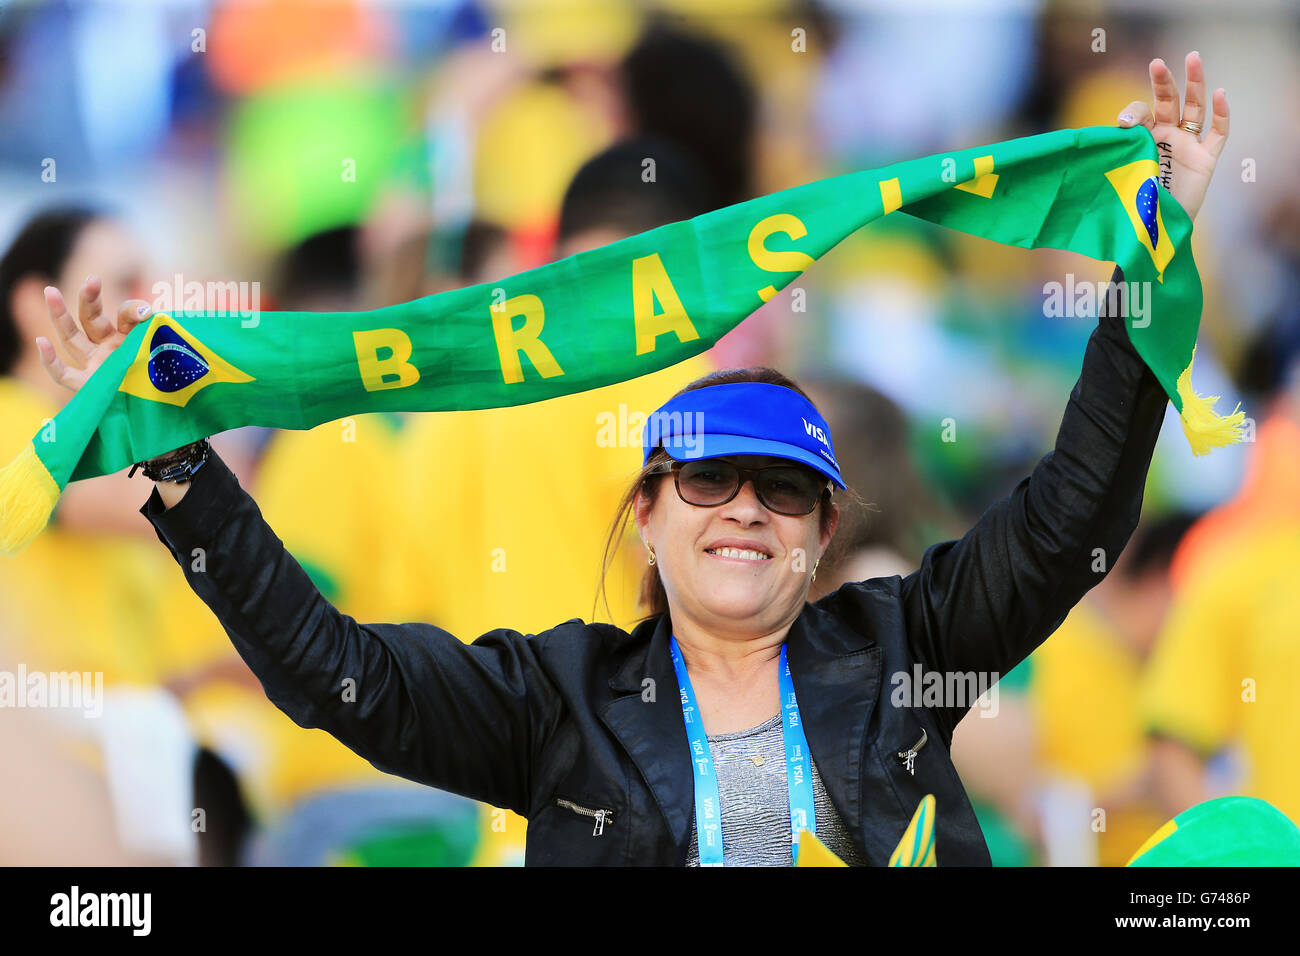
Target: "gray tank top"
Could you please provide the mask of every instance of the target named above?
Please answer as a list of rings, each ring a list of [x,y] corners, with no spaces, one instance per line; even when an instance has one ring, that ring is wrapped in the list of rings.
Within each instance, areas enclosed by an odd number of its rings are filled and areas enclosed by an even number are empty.
[[[791,866],[792,856],[789,801],[781,714],[747,731],[707,736],[719,787],[724,860],[726,866]],[[848,865],[863,866],[867,864],[826,792],[815,762],[811,762],[817,837]],[[697,835],[693,815],[687,866],[699,866]]]

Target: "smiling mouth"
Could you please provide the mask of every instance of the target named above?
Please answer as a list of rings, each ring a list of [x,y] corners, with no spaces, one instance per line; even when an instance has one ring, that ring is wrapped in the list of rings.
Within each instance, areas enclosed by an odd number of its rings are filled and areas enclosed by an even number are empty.
[[[770,560],[772,556],[763,552],[746,549],[740,549],[725,547],[713,549],[705,549],[705,552],[715,556],[748,561],[757,561]]]

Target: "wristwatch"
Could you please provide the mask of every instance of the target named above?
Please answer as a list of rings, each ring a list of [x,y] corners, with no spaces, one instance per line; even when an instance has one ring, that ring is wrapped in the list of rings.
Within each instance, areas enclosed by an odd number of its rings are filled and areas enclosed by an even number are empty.
[[[210,442],[207,437],[152,459],[135,463],[127,477],[133,477],[137,469],[142,469],[145,477],[151,480],[169,482],[180,484],[190,481],[207,460],[210,450]]]

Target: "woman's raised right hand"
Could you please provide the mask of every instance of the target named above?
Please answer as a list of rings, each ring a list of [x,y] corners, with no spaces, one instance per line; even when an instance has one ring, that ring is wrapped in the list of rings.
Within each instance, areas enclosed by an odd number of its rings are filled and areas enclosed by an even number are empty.
[[[148,321],[153,313],[151,305],[144,300],[130,299],[123,302],[117,312],[116,322],[103,313],[101,298],[102,284],[97,276],[91,275],[84,282],[79,294],[78,319],[71,315],[59,290],[54,286],[45,287],[44,293],[52,324],[65,351],[81,368],[70,368],[59,356],[50,340],[44,337],[37,337],[36,342],[42,364],[55,382],[75,392],[80,388],[139,323]]]

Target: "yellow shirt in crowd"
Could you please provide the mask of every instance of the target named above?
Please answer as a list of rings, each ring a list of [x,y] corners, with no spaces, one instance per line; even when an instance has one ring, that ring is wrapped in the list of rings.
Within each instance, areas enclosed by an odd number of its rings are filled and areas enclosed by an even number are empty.
[[[1143,715],[1151,730],[1180,741],[1206,757],[1233,743],[1240,743],[1246,759],[1245,777],[1239,792],[1269,801],[1295,821],[1300,821],[1300,769],[1295,758],[1297,737],[1300,733],[1300,549],[1300,522],[1282,521],[1268,527],[1260,526],[1221,553],[1219,561],[1204,563],[1179,591],[1149,667],[1142,700]]]
[[[140,535],[78,531],[61,524],[57,507],[49,525],[17,556],[0,556],[0,637],[10,658],[30,670],[102,674],[103,686],[158,686],[235,655],[229,640],[213,614],[191,590],[180,568],[142,515]],[[59,410],[44,393],[13,377],[0,378],[0,461],[10,461]],[[90,765],[101,768],[102,760],[91,735],[67,739],[70,750]],[[152,486],[140,478],[138,498],[141,505]],[[200,729],[199,739],[207,744],[214,741]]]
[[[1098,799],[1136,780],[1147,769],[1147,742],[1138,702],[1143,662],[1086,600],[1075,607],[1060,628],[1034,653],[1029,692],[1040,740],[1039,758],[1044,772],[1084,782]],[[1096,806],[1106,811],[1105,829],[1098,831],[1098,864],[1105,866],[1123,866],[1139,846],[1165,821],[1160,809],[1152,802],[1108,809],[1101,801]],[[1092,826],[1092,819],[1079,824]]]
[[[406,579],[399,592],[412,603],[403,613],[437,624],[468,642],[499,626],[534,634],[575,617],[591,621],[603,545],[619,501],[641,466],[640,427],[635,426],[687,383],[714,369],[703,356],[625,383],[520,407],[421,415],[412,424],[402,474],[406,477],[410,556],[397,566]],[[595,616],[629,628],[639,614],[634,604],[647,553],[631,528],[608,578],[609,613],[602,600]]]
[[[61,525],[57,509],[48,527],[25,549],[16,556],[0,556],[0,628],[14,658],[30,670],[101,673],[105,685],[125,683],[148,684],[157,680],[159,662],[153,626],[156,610],[150,570],[161,570],[157,541],[117,534],[91,534],[71,531]],[[41,392],[14,377],[0,377],[0,463],[10,462],[40,432],[59,409]]]

